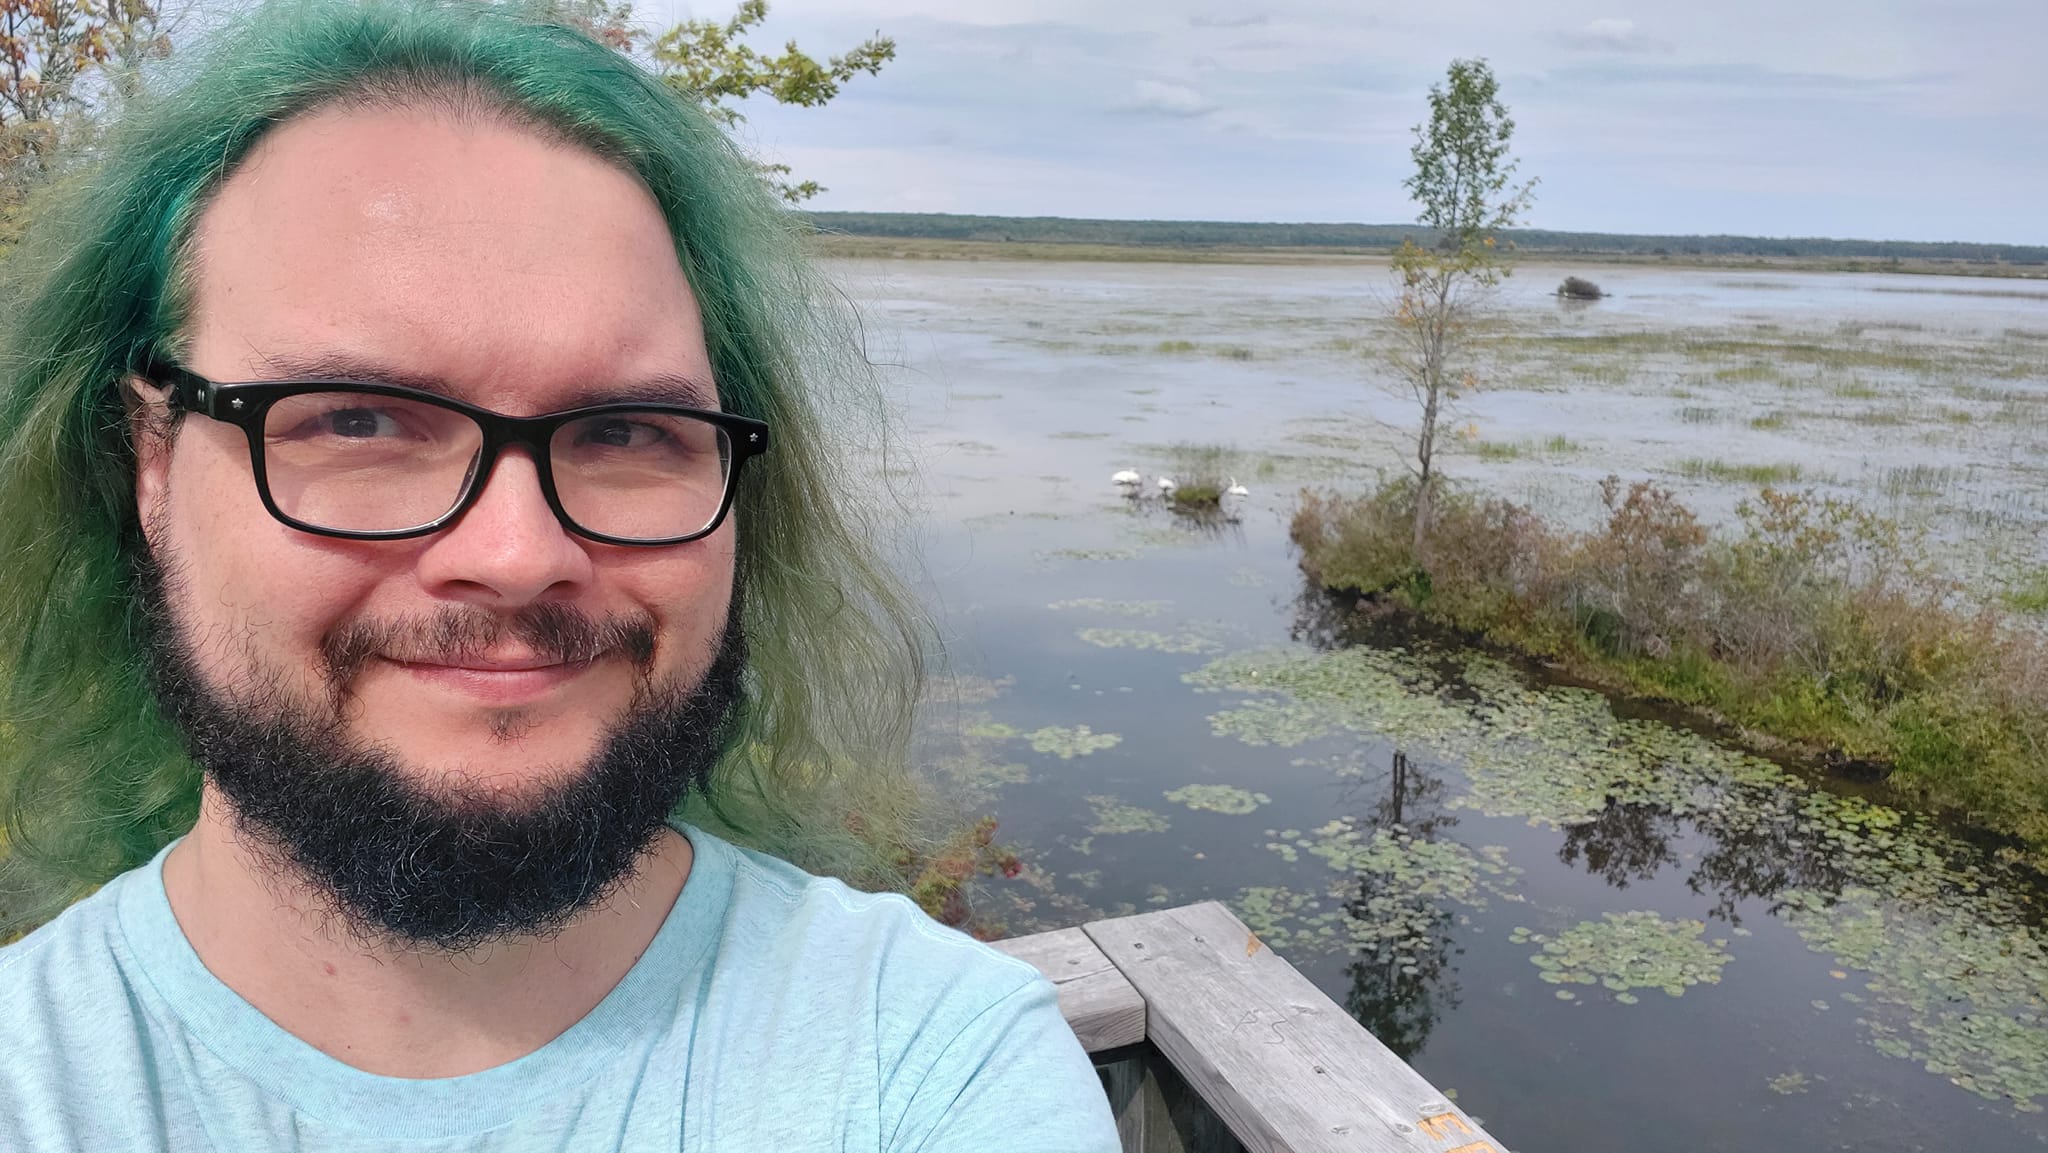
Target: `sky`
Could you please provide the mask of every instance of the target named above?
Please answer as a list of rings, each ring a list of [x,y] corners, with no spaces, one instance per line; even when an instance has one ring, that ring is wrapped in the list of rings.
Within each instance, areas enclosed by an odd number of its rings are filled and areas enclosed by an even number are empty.
[[[1416,215],[1403,190],[1414,126],[1426,116],[1426,93],[1453,58],[1487,58],[1513,116],[1521,173],[1539,180],[1528,226],[1598,232],[1747,234],[2048,244],[2048,0],[1437,0],[1400,4],[1368,0],[775,0],[756,42],[766,49],[790,39],[821,58],[880,32],[896,39],[899,57],[875,77],[859,76],[826,108],[788,109],[758,99],[743,106],[748,145],[828,188],[810,206],[820,209],[1159,219],[1402,222]],[[644,23],[730,15],[726,0],[642,0],[635,10]]]

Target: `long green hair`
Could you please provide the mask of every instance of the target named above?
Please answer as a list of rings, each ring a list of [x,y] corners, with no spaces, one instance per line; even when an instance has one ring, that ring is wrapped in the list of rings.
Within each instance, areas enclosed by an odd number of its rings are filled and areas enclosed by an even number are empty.
[[[910,716],[921,687],[923,623],[880,552],[878,460],[851,461],[841,446],[873,454],[887,424],[846,310],[810,270],[798,225],[707,115],[625,57],[524,7],[461,0],[280,0],[254,10],[130,109],[95,161],[42,204],[28,239],[7,258],[0,307],[0,795],[0,933],[38,923],[188,829],[196,817],[201,776],[155,707],[147,679],[134,577],[142,542],[134,501],[134,458],[119,388],[124,375],[179,345],[194,223],[214,192],[269,129],[307,110],[338,105],[436,105],[501,117],[590,150],[638,176],[664,213],[698,303],[723,406],[771,422],[774,448],[745,473],[736,506],[741,596],[751,651],[743,732],[682,816],[809,867],[878,887],[908,858],[921,793],[906,765]]]

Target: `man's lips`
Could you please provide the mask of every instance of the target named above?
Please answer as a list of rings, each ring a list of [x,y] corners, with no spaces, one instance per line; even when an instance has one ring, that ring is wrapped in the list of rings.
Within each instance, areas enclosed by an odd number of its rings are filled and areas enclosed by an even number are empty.
[[[457,663],[407,660],[389,657],[381,659],[420,682],[501,706],[531,703],[575,679],[594,665],[595,661],[559,661],[536,656],[493,659],[465,657]]]

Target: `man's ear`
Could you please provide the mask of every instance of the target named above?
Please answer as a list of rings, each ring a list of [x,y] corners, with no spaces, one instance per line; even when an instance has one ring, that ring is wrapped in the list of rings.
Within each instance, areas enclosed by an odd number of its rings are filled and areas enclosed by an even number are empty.
[[[129,435],[136,459],[135,494],[139,521],[146,526],[155,523],[162,512],[167,495],[173,426],[169,389],[132,374],[123,381]]]

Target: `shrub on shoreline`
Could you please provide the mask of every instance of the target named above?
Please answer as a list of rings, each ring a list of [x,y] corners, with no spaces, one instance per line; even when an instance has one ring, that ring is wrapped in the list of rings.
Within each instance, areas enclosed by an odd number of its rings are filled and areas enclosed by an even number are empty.
[[[1967,607],[1955,586],[1928,573],[1896,526],[1845,502],[1767,488],[1741,506],[1737,532],[1717,537],[1665,489],[1610,477],[1602,485],[1608,519],[1590,533],[1559,530],[1513,502],[1445,493],[1419,557],[1411,534],[1413,483],[1397,482],[1362,497],[1304,492],[1290,527],[1308,576],[1326,588],[1361,592],[1620,688],[1706,709],[1757,733],[1893,767],[1892,783],[1904,793],[2025,843],[2035,865],[2048,858],[2048,643],[1991,608]]]

